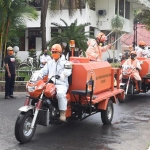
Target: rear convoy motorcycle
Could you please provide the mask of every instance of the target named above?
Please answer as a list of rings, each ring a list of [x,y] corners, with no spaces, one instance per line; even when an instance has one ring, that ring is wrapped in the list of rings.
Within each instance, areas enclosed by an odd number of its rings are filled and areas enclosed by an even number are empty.
[[[114,72],[118,72],[117,73],[119,77],[119,69],[115,71],[108,62],[90,62],[88,58],[78,57],[70,57],[70,61],[74,62],[73,63],[72,67],[72,74],[69,78],[69,89],[66,95],[68,101],[66,113],[67,123],[71,119],[77,120],[81,121],[90,116],[97,113],[101,112],[101,119],[103,123],[107,125],[110,124],[113,118],[114,109],[113,104],[118,99],[121,101],[124,97],[124,90],[119,89],[119,78],[117,80],[117,88],[114,87]],[[21,112],[16,121],[15,128],[15,136],[17,140],[21,143],[26,143],[30,141],[34,135],[37,125],[49,126],[50,125],[61,124],[58,118],[59,118],[58,102],[56,96],[56,91],[54,83],[50,83],[39,74],[37,77],[37,72],[35,72],[27,83],[26,88],[29,95],[26,98],[24,105],[19,109]]]
[[[123,67],[121,72],[122,74],[122,80],[120,84],[120,88],[125,90],[125,95],[132,95],[137,94],[144,93],[148,92],[150,89],[150,59],[146,58],[137,58],[140,60],[141,64],[142,70],[139,71],[140,76],[142,80],[142,82],[141,91],[139,93],[135,92],[138,90],[138,85],[136,80],[134,79],[133,74],[135,68],[130,68],[130,66],[126,65]],[[122,102],[124,101],[119,101]]]

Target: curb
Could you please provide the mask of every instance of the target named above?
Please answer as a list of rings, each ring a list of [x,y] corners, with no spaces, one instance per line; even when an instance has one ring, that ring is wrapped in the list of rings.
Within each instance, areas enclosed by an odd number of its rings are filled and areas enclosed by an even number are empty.
[[[13,95],[17,97],[15,98],[24,98],[29,94],[26,92],[14,92]],[[4,99],[5,95],[5,92],[0,92],[0,99]]]
[[[15,85],[14,88],[14,92],[26,92],[26,86],[24,85]],[[0,87],[0,92],[5,92],[5,87],[6,86],[2,85]]]

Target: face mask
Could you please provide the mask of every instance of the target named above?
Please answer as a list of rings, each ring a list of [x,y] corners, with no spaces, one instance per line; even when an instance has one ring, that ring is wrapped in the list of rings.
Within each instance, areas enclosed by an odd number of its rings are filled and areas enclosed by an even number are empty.
[[[10,55],[13,55],[13,51],[8,51],[9,56]]]
[[[47,52],[45,52],[44,55],[47,55]]]
[[[60,58],[60,54],[58,53],[53,53],[52,56],[53,59],[58,60]]]
[[[134,60],[135,59],[135,55],[131,55],[131,59]]]

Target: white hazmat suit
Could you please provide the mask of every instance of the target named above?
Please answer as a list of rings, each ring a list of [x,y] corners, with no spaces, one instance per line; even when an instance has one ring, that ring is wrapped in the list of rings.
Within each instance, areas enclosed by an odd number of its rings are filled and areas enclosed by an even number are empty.
[[[70,64],[72,63],[66,60],[61,58],[61,57],[56,61],[53,59],[49,61],[45,64],[44,68],[41,69],[40,72],[43,76],[48,75],[48,79],[49,79],[52,77],[51,81],[52,80],[53,81],[56,87],[56,88],[58,103],[59,110],[64,110],[64,112],[67,108],[67,103],[66,94],[69,86],[68,81],[68,76],[70,76],[72,72],[72,69],[67,67],[68,65],[72,65]],[[53,75],[59,75],[60,77],[61,78],[57,79],[54,77],[51,76],[55,76]]]

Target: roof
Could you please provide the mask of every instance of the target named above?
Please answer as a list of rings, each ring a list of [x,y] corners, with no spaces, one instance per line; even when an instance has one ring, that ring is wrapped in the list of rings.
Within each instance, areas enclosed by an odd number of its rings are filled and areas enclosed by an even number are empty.
[[[146,26],[142,24],[137,24],[137,46],[139,42],[139,41],[143,41],[148,45],[146,46],[150,46],[150,31],[146,29]],[[121,38],[121,44],[124,45],[133,45],[134,35],[134,30],[132,33],[126,34]]]

